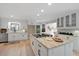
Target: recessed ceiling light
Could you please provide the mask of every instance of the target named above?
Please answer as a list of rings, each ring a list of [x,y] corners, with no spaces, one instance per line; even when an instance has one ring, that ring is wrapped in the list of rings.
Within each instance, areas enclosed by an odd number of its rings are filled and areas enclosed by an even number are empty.
[[[11,15],[10,18],[11,16],[11,18],[15,16]]]
[[[48,3],[48,5],[52,5],[52,3]]]
[[[41,9],[41,12],[44,12],[44,9]]]
[[[40,14],[37,14],[37,16],[40,16]]]

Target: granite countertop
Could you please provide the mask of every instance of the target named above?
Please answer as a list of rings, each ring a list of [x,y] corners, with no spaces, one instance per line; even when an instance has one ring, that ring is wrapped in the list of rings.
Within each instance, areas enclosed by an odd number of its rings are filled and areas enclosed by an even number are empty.
[[[14,34],[23,33],[27,33],[27,31],[20,30],[13,32],[15,31],[11,31],[9,29],[6,33],[10,34]]]
[[[71,39],[67,39],[63,38],[63,42],[56,42],[51,38],[53,37],[44,37],[40,38],[36,38],[37,42],[38,41],[47,48],[53,48],[61,45],[66,44],[73,41],[73,39],[69,38]],[[50,40],[49,41],[49,39],[50,39]]]

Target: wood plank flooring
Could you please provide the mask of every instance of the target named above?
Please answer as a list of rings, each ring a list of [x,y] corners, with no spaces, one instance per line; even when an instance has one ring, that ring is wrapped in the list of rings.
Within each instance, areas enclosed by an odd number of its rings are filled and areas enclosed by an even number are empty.
[[[22,41],[11,43],[13,42],[9,43],[1,43],[0,46],[0,56],[34,56],[34,54],[31,48],[30,44],[30,40],[25,40],[27,41]]]
[[[25,40],[23,41],[12,42],[6,43],[1,43],[0,46],[0,56],[35,56],[30,45],[30,40]],[[72,56],[79,56],[79,52],[72,51],[74,52],[74,55]]]

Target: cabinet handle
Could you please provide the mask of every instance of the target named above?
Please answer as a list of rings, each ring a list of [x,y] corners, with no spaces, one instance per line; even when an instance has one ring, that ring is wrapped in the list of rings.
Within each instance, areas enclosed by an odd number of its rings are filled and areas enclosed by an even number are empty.
[[[34,42],[32,42],[32,45],[34,45]]]
[[[24,35],[23,36],[24,38]]]
[[[38,44],[39,48],[40,47],[42,46]]]
[[[38,48],[38,54],[40,57],[40,50]]]

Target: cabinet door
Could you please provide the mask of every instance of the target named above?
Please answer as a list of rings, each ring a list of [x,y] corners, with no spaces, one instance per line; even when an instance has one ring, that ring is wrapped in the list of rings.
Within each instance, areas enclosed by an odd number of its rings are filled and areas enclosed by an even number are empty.
[[[73,43],[73,47],[74,51],[79,51],[79,37],[75,37],[72,39],[74,39]]]
[[[24,39],[28,39],[28,37],[26,36],[28,36],[26,32],[24,35]]]
[[[66,27],[69,27],[70,26],[69,22],[70,24],[69,19],[70,21],[70,16],[68,14],[66,17]]]
[[[15,41],[22,40],[22,37],[21,39],[22,35],[20,33],[16,33],[15,36]]]
[[[20,34],[21,36],[21,40],[26,40],[27,38],[27,34],[25,33]]]
[[[9,34],[8,35],[8,41],[15,41],[15,34],[11,34],[13,33]]]
[[[58,17],[57,22],[57,27],[60,27],[60,19]]]
[[[65,26],[64,25],[64,17],[61,17],[61,27]]]
[[[71,22],[72,26],[76,26],[76,13],[73,13],[71,16]]]
[[[64,49],[65,51],[64,52],[65,56],[73,56],[73,42],[69,42],[71,43],[68,43],[64,45]]]
[[[36,54],[35,51],[36,53],[35,47],[35,43],[33,37],[31,37],[31,46],[34,53],[36,56]]]
[[[51,52],[50,55],[57,56],[64,56],[64,45],[60,46],[59,46],[55,48],[51,49],[52,54]]]
[[[38,42],[38,56],[47,56],[47,48],[43,46],[43,45]]]
[[[0,32],[0,43],[2,40],[2,34]]]
[[[2,41],[8,41],[8,34],[4,33],[0,34],[2,35]]]
[[[47,48],[43,46],[41,48],[41,53],[40,51],[41,56],[47,56]]]
[[[33,51],[36,56],[38,56],[38,48],[37,43],[38,43],[34,37],[32,35],[31,40],[31,46]]]

